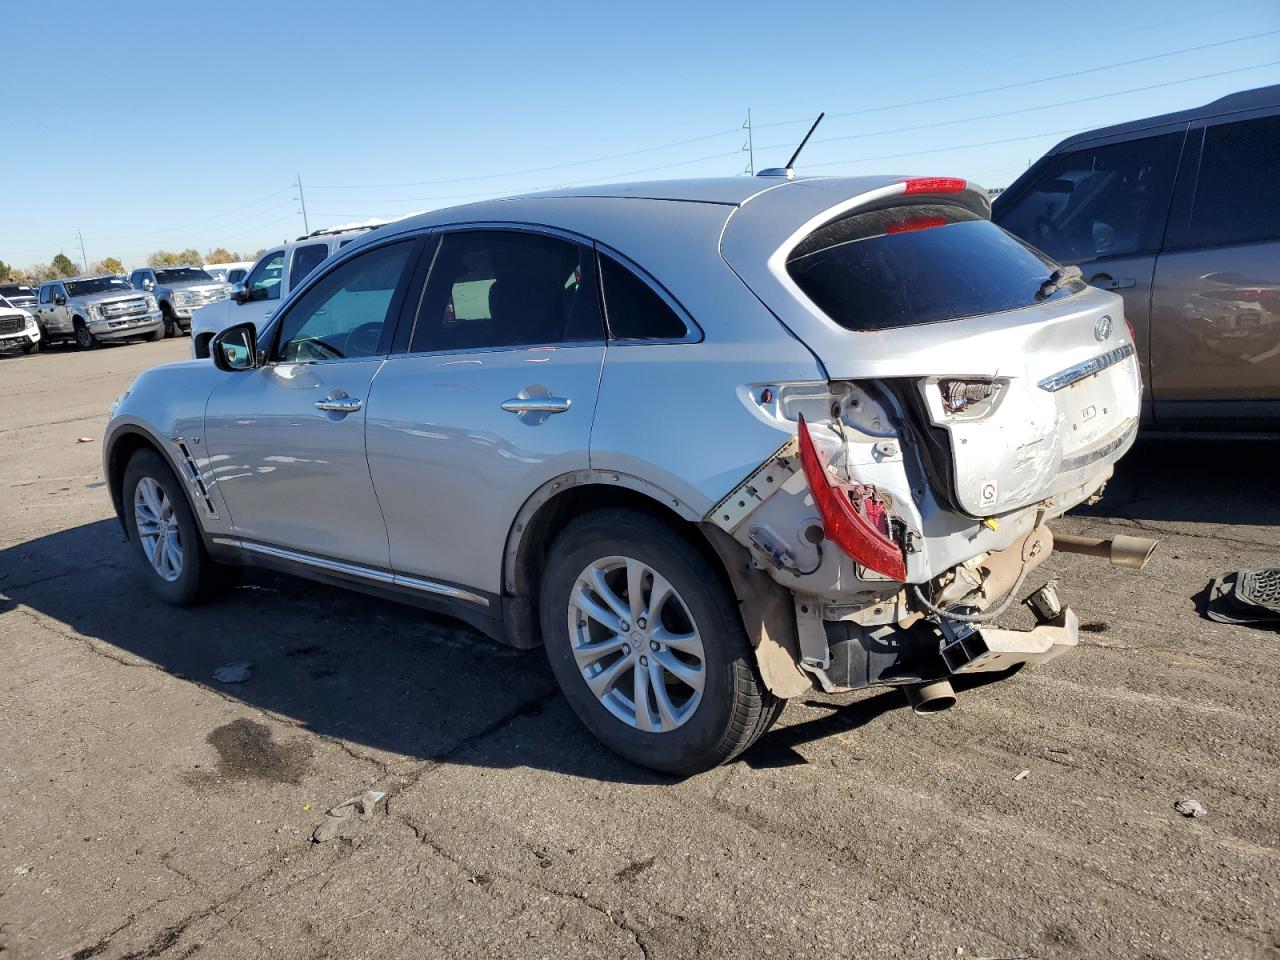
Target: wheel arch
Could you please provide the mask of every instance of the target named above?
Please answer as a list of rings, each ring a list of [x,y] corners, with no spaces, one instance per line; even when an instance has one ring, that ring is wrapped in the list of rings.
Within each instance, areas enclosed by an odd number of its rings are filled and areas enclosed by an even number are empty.
[[[790,697],[812,686],[798,666],[798,642],[790,593],[762,571],[752,569],[748,551],[713,525],[702,522],[703,515],[690,504],[656,484],[638,477],[614,471],[584,470],[562,476],[546,484],[529,497],[516,516],[508,534],[502,572],[503,619],[507,641],[520,648],[535,648],[542,643],[537,609],[540,582],[555,535],[571,517],[590,510],[621,506],[654,516],[673,528],[707,559],[738,601],[741,617],[766,686],[779,697]]]
[[[109,492],[118,520],[127,535],[123,499],[123,482],[128,463],[135,453],[143,449],[149,449],[159,454],[177,478],[198,526],[202,526],[197,505],[193,502],[189,484],[182,482],[184,474],[173,458],[167,444],[140,426],[132,424],[127,424],[117,429],[109,438],[104,453],[104,469]]]

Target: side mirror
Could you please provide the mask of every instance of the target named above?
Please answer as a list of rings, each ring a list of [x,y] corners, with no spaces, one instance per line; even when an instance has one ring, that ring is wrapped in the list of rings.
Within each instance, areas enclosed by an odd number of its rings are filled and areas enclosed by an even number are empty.
[[[226,328],[214,337],[210,346],[210,354],[217,369],[229,372],[238,372],[251,370],[259,367],[261,359],[257,350],[257,338],[255,325],[249,321]]]
[[[61,306],[66,304],[66,296],[61,293],[55,293],[53,297],[53,302],[57,305]]]
[[[155,290],[155,282],[149,278],[143,278],[142,285],[143,289],[149,292]]]
[[[229,297],[237,303],[244,303],[248,298],[247,292],[243,282],[236,282],[231,285]]]

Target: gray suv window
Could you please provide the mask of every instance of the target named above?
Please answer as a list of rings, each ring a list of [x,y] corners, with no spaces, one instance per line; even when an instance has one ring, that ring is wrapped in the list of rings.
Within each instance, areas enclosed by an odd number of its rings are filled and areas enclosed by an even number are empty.
[[[411,346],[413,352],[455,350],[603,341],[603,332],[591,249],[561,238],[514,231],[476,231],[446,234],[433,264]]]
[[[280,338],[274,358],[285,363],[360,358],[378,355],[393,299],[416,242],[409,240],[377,248],[352,258],[323,276],[295,302],[282,319]]]
[[[1280,194],[1269,185],[1280,166],[1280,115],[1208,127],[1206,131],[1187,244],[1191,246],[1206,246],[1280,239]]]
[[[328,255],[328,247],[326,243],[320,243],[296,247],[291,258],[290,271],[290,289],[297,287],[305,277],[309,275]]]
[[[1051,158],[1031,187],[1009,203],[998,205],[996,223],[1063,263],[1077,263],[1108,256],[1129,255],[1157,251],[1162,239],[1183,136],[1181,132],[1071,151]]]

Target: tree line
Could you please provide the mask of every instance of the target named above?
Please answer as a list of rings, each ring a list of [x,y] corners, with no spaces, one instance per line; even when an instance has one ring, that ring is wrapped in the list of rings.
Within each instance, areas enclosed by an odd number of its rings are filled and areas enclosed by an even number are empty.
[[[77,276],[82,273],[80,266],[63,253],[59,252],[46,264],[36,264],[20,268],[0,260],[0,282],[35,285],[52,280]],[[178,251],[158,250],[149,255],[146,262],[149,266],[156,267],[214,264],[257,260],[263,250],[252,253],[241,253],[218,247],[202,255],[194,247]],[[123,262],[115,257],[108,257],[89,263],[88,275],[121,275],[125,272]]]

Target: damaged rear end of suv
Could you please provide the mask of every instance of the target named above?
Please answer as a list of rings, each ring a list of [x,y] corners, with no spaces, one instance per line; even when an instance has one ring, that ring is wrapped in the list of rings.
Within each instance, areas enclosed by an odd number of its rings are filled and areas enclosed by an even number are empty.
[[[805,180],[762,194],[735,211],[724,232],[720,251],[728,265],[817,360],[826,380],[751,384],[742,391],[750,413],[774,426],[783,440],[775,454],[725,496],[705,518],[736,587],[765,681],[779,696],[796,695],[811,684],[830,693],[881,684],[900,686],[917,712],[945,709],[956,702],[951,680],[956,674],[1005,672],[1055,658],[1077,645],[1077,619],[1052,582],[1028,592],[1033,574],[1055,549],[1103,555],[1130,567],[1144,564],[1155,543],[1130,537],[1104,542],[1052,534],[1049,523],[1079,503],[1098,497],[1137,432],[1141,390],[1134,345],[1119,297],[1085,285],[1078,276],[992,224],[985,192],[956,178],[895,179],[826,207],[819,197],[796,203]],[[1018,631],[995,626],[997,618],[1025,598],[1037,625]]]

